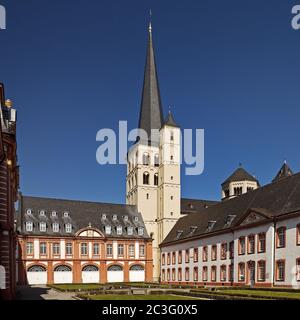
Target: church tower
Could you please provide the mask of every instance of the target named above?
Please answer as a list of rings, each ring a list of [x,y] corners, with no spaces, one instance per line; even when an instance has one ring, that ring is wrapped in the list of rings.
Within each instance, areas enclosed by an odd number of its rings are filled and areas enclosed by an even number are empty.
[[[180,130],[170,113],[164,122],[153,45],[151,22],[149,26],[148,43],[141,103],[139,121],[139,127],[147,136],[140,135],[135,144],[131,147],[127,157],[126,203],[137,206],[138,211],[142,214],[145,225],[149,234],[152,238],[153,256],[154,265],[153,274],[154,281],[158,281],[160,273],[160,252],[159,245],[178,219],[180,214]]]

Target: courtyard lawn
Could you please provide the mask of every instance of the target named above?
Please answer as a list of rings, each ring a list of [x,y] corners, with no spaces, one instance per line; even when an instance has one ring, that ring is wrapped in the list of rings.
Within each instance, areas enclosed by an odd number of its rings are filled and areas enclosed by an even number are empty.
[[[53,284],[55,285],[50,285],[48,286],[52,288],[61,291],[76,291],[80,290],[81,291],[98,290],[103,288],[103,286],[99,284]]]
[[[255,297],[263,298],[282,299],[300,299],[300,292],[288,292],[273,290],[275,291],[255,290],[249,290],[245,289],[241,290],[235,290],[225,289],[220,291],[218,291],[222,294],[226,294],[234,296],[238,296]]]
[[[79,295],[79,298],[80,297],[92,300],[199,300],[199,298],[174,295],[167,295],[163,294],[159,295],[123,295],[111,294],[108,294],[104,295],[88,295],[90,296],[84,295]]]

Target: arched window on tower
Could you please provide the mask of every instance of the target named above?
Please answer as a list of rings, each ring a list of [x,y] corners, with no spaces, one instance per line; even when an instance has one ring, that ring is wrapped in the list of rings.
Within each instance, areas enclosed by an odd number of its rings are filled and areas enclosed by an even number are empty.
[[[143,165],[150,165],[150,157],[149,153],[144,153],[143,156]]]
[[[159,165],[159,155],[157,154],[155,154],[154,159],[154,163],[155,167],[158,167]]]
[[[174,141],[174,134],[172,130],[170,133],[170,141]]]
[[[149,173],[148,172],[144,172],[143,177],[143,184],[148,185],[149,185]]]
[[[154,185],[157,186],[158,184],[158,173],[155,173],[154,176]]]

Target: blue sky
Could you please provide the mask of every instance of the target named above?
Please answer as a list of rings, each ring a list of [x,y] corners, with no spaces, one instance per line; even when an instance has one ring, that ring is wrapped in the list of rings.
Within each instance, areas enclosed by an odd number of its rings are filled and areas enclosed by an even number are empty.
[[[295,172],[300,170],[299,125],[300,114],[299,107],[300,32],[291,28],[291,8],[300,1],[264,0],[143,1],[57,0],[0,0],[7,10],[7,30],[0,32],[0,81],[5,82],[7,98],[12,99],[18,112],[18,152],[21,174],[21,191],[28,195],[114,202],[125,202],[125,166],[98,166],[95,157],[97,147],[96,132],[102,128],[117,128],[119,120],[128,120],[130,129],[136,127],[138,121],[147,39],[148,11],[152,7],[154,39],[161,92],[165,114],[171,104],[175,118],[182,128],[205,128],[205,172],[199,176],[182,176],[182,197],[220,199],[220,183],[241,163],[265,185],[275,176],[285,158]]]

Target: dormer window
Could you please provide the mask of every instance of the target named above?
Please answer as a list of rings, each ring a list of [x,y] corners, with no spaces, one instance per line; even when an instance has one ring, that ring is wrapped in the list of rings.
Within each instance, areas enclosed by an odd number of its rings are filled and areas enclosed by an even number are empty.
[[[67,233],[71,233],[72,231],[72,224],[68,223],[65,225],[65,232]]]
[[[52,211],[51,215],[52,217],[56,217],[57,216],[57,212],[56,211]]]
[[[40,232],[46,232],[46,223],[44,222],[40,222],[39,227]]]
[[[192,234],[196,231],[197,227],[198,226],[191,226],[190,229],[190,234]]]
[[[107,225],[106,227],[105,225],[105,233],[109,235],[111,234],[111,226]]]
[[[206,232],[210,232],[213,228],[216,222],[217,221],[210,221],[209,220],[208,225]]]
[[[133,226],[132,228],[131,226],[127,228],[127,234],[129,235],[133,235]]]
[[[117,235],[122,235],[122,226],[118,226],[117,229]]]
[[[183,230],[177,230],[176,235],[176,239],[178,239],[182,236],[183,232]]]
[[[31,215],[32,214],[32,210],[31,209],[27,209],[26,212],[26,214]]]
[[[237,215],[229,215],[226,217],[225,226],[228,227],[232,224],[232,223],[236,216]]]
[[[124,221],[128,221],[128,216],[126,214],[124,217]]]
[[[59,225],[56,221],[54,224],[53,222],[52,228],[53,232],[59,232]]]
[[[138,216],[135,216],[134,219],[135,222],[138,222],[139,220]]]
[[[113,215],[113,218],[112,216],[113,221],[116,221],[117,219],[117,215]]]
[[[144,234],[144,228],[143,227],[139,227],[138,230],[138,235],[143,236]]]
[[[45,216],[45,210],[40,210],[39,214],[41,215],[39,216]]]
[[[26,227],[26,231],[28,232],[32,232],[33,230],[33,222],[31,221],[27,221],[25,225]]]
[[[102,219],[106,219],[107,218],[106,214],[102,214]]]
[[[69,217],[69,213],[68,212],[64,212],[63,215],[65,218]]]

